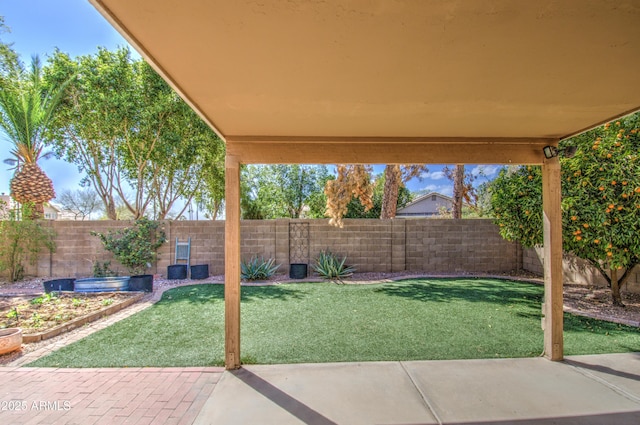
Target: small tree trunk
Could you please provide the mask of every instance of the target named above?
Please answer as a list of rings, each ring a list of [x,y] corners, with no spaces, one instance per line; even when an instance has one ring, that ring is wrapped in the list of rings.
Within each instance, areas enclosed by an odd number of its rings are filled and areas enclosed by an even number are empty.
[[[399,165],[386,165],[385,170],[385,181],[382,204],[380,219],[390,219],[395,218],[397,210],[397,206],[400,181]]]
[[[106,204],[105,212],[109,220],[117,220],[117,214],[115,206],[115,204],[110,198]]]
[[[618,269],[614,268],[611,268],[611,286],[613,305],[615,306],[624,307],[624,305],[621,298],[620,287],[618,279]]]
[[[454,173],[454,183],[453,198],[452,219],[462,219],[462,202],[464,194],[464,177],[465,169],[464,165],[456,165]]]

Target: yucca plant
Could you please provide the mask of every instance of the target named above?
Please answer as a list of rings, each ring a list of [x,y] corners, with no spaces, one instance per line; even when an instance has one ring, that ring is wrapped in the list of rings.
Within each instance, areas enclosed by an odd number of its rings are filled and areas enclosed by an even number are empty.
[[[341,259],[335,254],[328,250],[324,251],[321,251],[316,261],[316,265],[313,266],[313,270],[320,275],[323,279],[331,280],[337,283],[344,283],[343,279],[350,277],[356,269],[353,267],[345,265],[346,260],[346,256]]]
[[[281,265],[275,265],[275,260],[272,258],[266,260],[262,257],[253,256],[249,261],[241,261],[241,278],[244,280],[265,280],[273,276],[280,266]]]

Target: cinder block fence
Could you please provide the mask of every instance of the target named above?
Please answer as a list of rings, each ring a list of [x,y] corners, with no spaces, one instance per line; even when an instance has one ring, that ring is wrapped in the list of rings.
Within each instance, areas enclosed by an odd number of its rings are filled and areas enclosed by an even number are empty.
[[[542,275],[542,261],[541,250],[522,249],[520,244],[506,241],[500,237],[497,226],[485,219],[452,220],[440,219],[401,219],[389,220],[367,219],[347,219],[343,229],[330,226],[326,219],[306,220],[277,219],[273,220],[245,220],[241,222],[242,256],[246,260],[254,256],[275,259],[276,263],[282,265],[280,271],[287,274],[290,263],[313,263],[322,249],[347,257],[347,263],[357,268],[358,272],[390,272],[413,271],[429,273],[508,273],[523,269]],[[103,232],[132,225],[127,221],[56,221],[47,223],[56,233],[56,253],[41,255],[36,266],[26,267],[29,275],[41,277],[90,277],[94,261],[112,261],[112,268],[126,275],[126,270],[114,260],[110,253],[104,251],[98,238],[91,235],[91,231]],[[159,249],[158,260],[148,272],[166,275],[168,266],[175,263],[175,240],[191,238],[191,264],[209,264],[210,275],[224,275],[224,221],[165,221],[161,224],[169,241]],[[604,280],[583,262],[568,255],[565,261],[565,282],[604,284]],[[640,272],[630,278],[629,289],[640,292]]]
[[[521,268],[521,250],[519,244],[504,241],[499,235],[496,226],[489,220],[463,220],[405,219],[387,220],[365,219],[347,219],[343,229],[330,226],[327,220],[279,220],[246,220],[241,223],[242,257],[247,259],[253,256],[272,258],[282,265],[281,272],[287,272],[290,263],[312,263],[322,249],[347,257],[347,262],[362,272],[426,271],[436,273],[461,272],[508,272]],[[91,235],[91,231],[103,232],[132,225],[127,221],[56,221],[48,223],[56,233],[57,252],[41,256],[36,267],[27,268],[30,274],[42,277],[91,276],[94,261],[112,261],[112,268],[125,271],[102,246],[98,238]],[[150,271],[164,275],[168,266],[175,263],[175,240],[191,238],[191,264],[209,264],[210,274],[224,274],[224,221],[164,221],[162,225],[169,241],[160,248],[157,262]]]

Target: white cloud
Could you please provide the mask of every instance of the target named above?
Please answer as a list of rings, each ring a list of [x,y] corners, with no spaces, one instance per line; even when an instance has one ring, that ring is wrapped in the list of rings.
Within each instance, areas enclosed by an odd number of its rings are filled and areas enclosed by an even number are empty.
[[[501,168],[501,166],[495,165],[479,165],[474,167],[471,171],[472,175],[476,176],[476,177],[482,174],[483,175],[488,178],[494,176],[498,173]]]
[[[446,177],[443,171],[438,171],[434,172],[428,172],[423,174],[422,177],[423,179],[440,180]]]
[[[448,196],[452,196],[453,192],[453,188],[452,185],[443,185],[429,184],[425,186],[420,190],[427,192],[427,193],[431,192],[435,192]]]

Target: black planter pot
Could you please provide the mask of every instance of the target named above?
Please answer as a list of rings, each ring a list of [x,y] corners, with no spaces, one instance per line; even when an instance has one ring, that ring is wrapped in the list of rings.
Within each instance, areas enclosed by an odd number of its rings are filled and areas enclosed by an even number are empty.
[[[141,275],[131,276],[129,280],[129,291],[136,291],[153,292],[153,275],[149,274]]]
[[[50,280],[43,282],[44,289],[46,293],[54,291],[74,291],[74,285],[75,279],[71,278],[64,278],[62,279],[56,279]]]
[[[192,265],[190,268],[190,278],[193,279],[205,279],[209,277],[209,273],[208,264],[203,264],[205,265]]]
[[[303,263],[293,263],[295,264],[290,264],[289,277],[292,279],[305,279],[307,276],[307,269],[308,265]]]
[[[177,280],[186,279],[187,275],[187,264],[177,264],[168,266],[167,279],[172,280]]]

